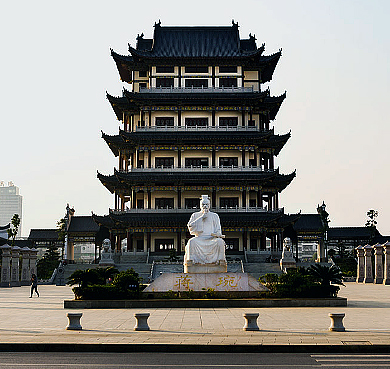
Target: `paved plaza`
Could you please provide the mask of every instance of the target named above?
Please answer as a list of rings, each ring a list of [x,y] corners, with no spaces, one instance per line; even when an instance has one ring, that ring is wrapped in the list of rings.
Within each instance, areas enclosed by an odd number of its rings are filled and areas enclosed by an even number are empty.
[[[62,300],[74,298],[70,286],[60,287],[45,285],[39,286],[40,297],[29,298],[29,287],[7,288],[0,288],[0,344],[9,343],[26,343],[127,344],[216,345],[376,345],[384,344],[390,345],[390,286],[367,284],[357,284],[351,282],[342,287],[339,296],[348,298],[348,307],[334,308],[264,308],[258,309],[236,308],[201,309],[190,308],[182,309],[104,309],[64,310]],[[243,312],[259,312],[259,332],[247,332],[242,330],[244,323]],[[344,321],[347,332],[328,332],[330,321],[328,313],[346,313]],[[69,331],[65,329],[67,323],[66,312],[82,312],[82,331]],[[134,313],[150,312],[149,324],[151,331],[134,331],[135,320]]]

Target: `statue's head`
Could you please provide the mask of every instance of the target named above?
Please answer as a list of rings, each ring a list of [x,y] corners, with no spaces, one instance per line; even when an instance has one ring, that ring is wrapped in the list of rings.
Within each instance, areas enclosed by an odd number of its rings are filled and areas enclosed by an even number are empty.
[[[209,195],[202,195],[200,202],[200,207],[201,211],[205,213],[209,212],[210,206],[210,200],[208,196]]]
[[[111,243],[110,239],[104,239],[102,245],[105,252],[108,252],[111,248]]]

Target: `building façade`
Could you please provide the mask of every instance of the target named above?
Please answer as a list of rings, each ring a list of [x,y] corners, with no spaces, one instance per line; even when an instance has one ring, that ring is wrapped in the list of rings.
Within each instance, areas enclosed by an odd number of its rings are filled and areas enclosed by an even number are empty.
[[[178,254],[183,253],[186,240],[190,237],[186,226],[191,213],[199,207],[199,199],[202,194],[209,194],[213,210],[219,214],[227,247],[226,255],[253,254],[278,254],[282,247],[283,238],[288,236],[299,215],[287,215],[279,203],[279,195],[295,177],[295,172],[283,175],[275,165],[275,159],[290,137],[290,133],[276,134],[273,122],[286,95],[271,96],[269,89],[262,90],[262,84],[271,81],[276,66],[281,55],[281,51],[271,55],[263,55],[264,45],[257,47],[256,38],[250,34],[248,39],[240,39],[237,22],[227,27],[163,27],[160,22],[154,25],[153,39],[146,39],[143,34],[138,36],[135,48],[129,46],[129,55],[125,56],[110,51],[122,81],[128,84],[120,97],[106,95],[122,128],[117,135],[101,134],[118,161],[118,166],[110,176],[98,172],[98,179],[114,196],[114,208],[105,216],[92,215],[95,221],[110,230],[112,245],[118,251],[163,255],[174,249]]]

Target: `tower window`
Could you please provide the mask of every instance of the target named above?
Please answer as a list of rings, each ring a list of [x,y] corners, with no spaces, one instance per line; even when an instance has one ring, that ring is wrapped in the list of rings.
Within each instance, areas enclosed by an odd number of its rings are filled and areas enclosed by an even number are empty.
[[[147,87],[147,83],[139,83],[139,88],[142,89],[146,89]]]
[[[193,127],[202,126],[200,127],[208,126],[208,118],[185,118],[185,125],[189,127]]]
[[[147,77],[147,71],[139,71],[139,77]]]
[[[173,209],[174,205],[174,199],[172,198],[156,198],[155,201],[155,208],[158,209]]]
[[[185,69],[185,73],[208,73],[208,66],[186,66]]]
[[[219,73],[237,73],[237,66],[219,66]]]
[[[234,208],[238,207],[239,203],[239,201],[238,197],[221,197],[220,200],[220,208]]]
[[[185,208],[188,209],[199,209],[200,205],[200,201],[199,198],[185,198]]]
[[[185,158],[185,167],[208,167],[208,158]]]
[[[174,117],[156,117],[155,124],[157,127],[174,126]]]
[[[195,88],[207,88],[208,86],[208,80],[206,79],[198,79],[193,78],[195,79],[186,79],[185,82],[185,87],[188,88],[194,87]]]
[[[237,87],[237,78],[219,78],[219,87],[229,87],[227,88]]]
[[[173,87],[174,85],[174,78],[156,78],[156,87],[159,88],[159,87],[166,88]]]
[[[156,66],[156,73],[174,73],[174,66]]]
[[[238,117],[220,117],[219,120],[219,126],[237,126],[238,124]]]
[[[220,157],[219,160],[219,166],[222,167],[238,167],[238,158],[236,157]]]
[[[156,157],[155,160],[155,167],[158,168],[163,168],[161,167],[168,168],[172,168],[174,165],[174,158],[172,157]]]

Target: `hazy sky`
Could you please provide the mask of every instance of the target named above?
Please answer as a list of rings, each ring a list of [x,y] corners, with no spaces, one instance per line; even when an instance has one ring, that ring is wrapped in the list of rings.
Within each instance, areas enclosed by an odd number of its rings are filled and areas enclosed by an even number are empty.
[[[367,211],[372,208],[379,211],[378,228],[382,234],[390,235],[390,199],[387,191],[390,175],[388,163],[390,130],[388,112],[390,77],[389,67],[390,47],[390,1],[312,0],[295,0],[185,1],[51,1],[3,1],[0,17],[0,30],[2,35],[0,132],[1,140],[0,180],[13,182],[19,187],[23,196],[23,235],[28,236],[30,228],[53,228],[64,213],[67,202],[74,207],[77,215],[106,214],[113,205],[113,197],[96,178],[96,170],[109,175],[118,163],[101,137],[100,129],[109,134],[117,134],[119,125],[104,92],[119,96],[123,87],[110,52],[110,47],[120,54],[127,54],[127,44],[134,46],[137,34],[143,32],[146,38],[152,38],[154,22],[160,19],[163,26],[189,25],[231,25],[232,19],[239,22],[241,38],[247,38],[249,33],[256,34],[258,45],[266,44],[266,55],[284,49],[270,85],[272,95],[279,95],[286,90],[287,96],[275,121],[275,132],[283,134],[291,130],[292,136],[275,161],[284,174],[297,169],[297,177],[279,198],[287,213],[314,213],[318,203],[326,202],[332,226],[364,226]]]

